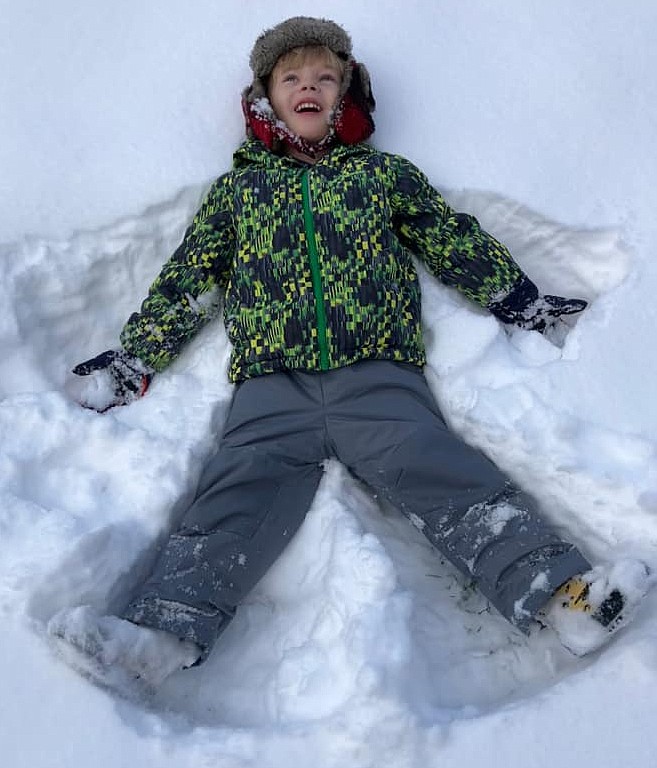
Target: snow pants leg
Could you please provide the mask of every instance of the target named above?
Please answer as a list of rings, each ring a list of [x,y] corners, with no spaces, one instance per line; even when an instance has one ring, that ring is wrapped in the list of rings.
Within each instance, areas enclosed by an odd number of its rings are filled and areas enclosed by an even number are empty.
[[[523,492],[482,453],[467,444],[448,429],[420,369],[407,364],[367,363],[371,385],[353,389],[350,398],[340,401],[339,391],[345,388],[345,379],[362,377],[357,366],[345,370],[340,381],[330,382],[327,398],[339,403],[329,417],[329,430],[339,458],[354,475],[379,492],[406,515],[450,562],[472,579],[497,610],[522,631],[528,631],[534,617],[558,587],[574,575],[589,570],[592,566],[572,544],[563,540],[539,514],[535,500]],[[330,390],[331,382],[339,389],[334,393]],[[376,376],[376,367],[384,367]]]
[[[178,529],[169,539],[150,576],[123,616],[136,623],[168,631],[197,643],[203,650],[202,660],[208,655],[216,639],[232,618],[238,605],[279,556],[303,521],[322,477],[327,451],[317,419],[307,415],[317,410],[317,403],[303,385],[304,376],[277,374],[246,381],[237,387],[218,450],[205,467],[194,502],[186,513]]]
[[[205,657],[243,599],[276,560],[303,521],[321,478],[323,460],[335,456],[357,477],[398,507],[458,569],[473,579],[481,591],[506,618],[524,631],[557,587],[573,575],[589,570],[590,565],[574,546],[560,538],[538,514],[534,500],[519,490],[490,460],[448,430],[419,367],[382,361],[369,361],[320,374],[297,373],[268,375],[248,381],[237,388],[218,451],[205,468],[196,498],[176,532],[169,539],[150,577],[123,615],[131,621],[165,630],[197,642]]]

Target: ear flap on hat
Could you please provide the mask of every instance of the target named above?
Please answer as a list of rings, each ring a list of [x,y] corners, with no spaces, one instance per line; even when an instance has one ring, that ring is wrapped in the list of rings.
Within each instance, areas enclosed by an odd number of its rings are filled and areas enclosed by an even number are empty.
[[[246,133],[249,138],[255,138],[263,142],[271,151],[274,147],[276,139],[275,130],[275,118],[273,112],[264,92],[264,88],[258,78],[252,85],[245,88],[242,94],[241,104],[245,122]]]
[[[375,110],[376,103],[372,93],[371,82],[368,70],[363,63],[354,62],[350,84],[348,91],[351,92],[356,102],[370,113]]]
[[[349,87],[336,113],[334,126],[337,137],[345,144],[354,144],[365,140],[371,136],[375,129],[374,122],[371,113],[375,108],[375,100],[372,93],[370,77],[365,65],[353,61]]]

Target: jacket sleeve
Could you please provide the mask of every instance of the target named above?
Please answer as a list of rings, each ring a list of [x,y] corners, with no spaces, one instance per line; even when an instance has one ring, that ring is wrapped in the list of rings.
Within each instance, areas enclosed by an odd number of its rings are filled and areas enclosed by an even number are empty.
[[[483,307],[489,307],[507,296],[525,276],[505,246],[483,230],[475,217],[452,210],[441,195],[433,188],[423,173],[410,162],[400,157],[394,157],[395,173],[395,185],[392,197],[393,224],[402,244],[413,252],[441,282],[458,290],[470,299]]]
[[[131,315],[121,332],[120,338],[123,348],[140,359],[156,371],[161,371],[179,354],[182,348],[219,310],[223,293],[228,283],[234,248],[235,236],[232,218],[230,174],[225,174],[214,183],[186,232],[180,245],[166,263],[151,287],[139,311]]]

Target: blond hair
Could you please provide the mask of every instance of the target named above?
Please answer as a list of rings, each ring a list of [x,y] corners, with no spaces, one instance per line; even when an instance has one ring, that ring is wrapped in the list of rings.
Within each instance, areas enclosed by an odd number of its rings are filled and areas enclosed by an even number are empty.
[[[293,68],[305,65],[308,61],[320,61],[321,64],[337,69],[341,77],[344,77],[345,72],[346,62],[328,47],[319,45],[309,45],[295,48],[285,53],[277,60],[270,76],[273,76],[274,72],[281,67],[285,66]]]

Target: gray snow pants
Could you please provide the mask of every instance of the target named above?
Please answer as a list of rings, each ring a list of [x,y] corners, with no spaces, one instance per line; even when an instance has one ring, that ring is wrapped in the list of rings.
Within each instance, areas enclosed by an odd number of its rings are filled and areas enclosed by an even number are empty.
[[[537,514],[535,501],[518,489],[492,462],[448,430],[419,367],[384,361],[368,361],[323,373],[281,373],[248,380],[236,388],[221,443],[202,474],[196,499],[165,546],[153,572],[124,612],[124,618],[195,641],[203,650],[204,659],[246,595],[273,564],[302,523],[314,497],[327,458],[336,457],[352,474],[391,502],[421,528],[431,543],[462,572],[470,577],[497,610],[521,630],[527,631],[535,614],[565,580],[592,567],[573,545],[562,540]]]

